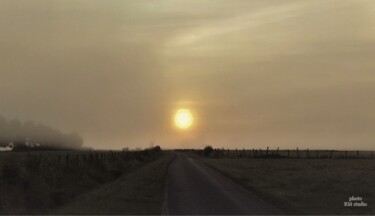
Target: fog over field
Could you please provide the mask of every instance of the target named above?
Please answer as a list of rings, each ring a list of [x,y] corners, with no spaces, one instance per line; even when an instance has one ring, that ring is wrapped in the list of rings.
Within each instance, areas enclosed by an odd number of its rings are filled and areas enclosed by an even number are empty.
[[[105,149],[148,147],[151,141],[163,148],[200,148],[208,144],[216,147],[243,148],[291,148],[352,149],[373,150],[375,139],[375,1],[371,0],[231,0],[139,0],[133,1],[103,0],[0,0],[0,115],[8,120],[19,119],[22,123],[29,120],[51,126],[65,133],[78,132],[84,141],[84,146]],[[173,125],[173,113],[180,108],[190,109],[194,117],[194,124],[191,130],[181,131]]]
[[[11,145],[20,147],[20,145],[34,148],[39,149],[79,149],[83,146],[83,141],[79,134],[75,133],[71,133],[67,134],[60,131],[49,126],[32,122],[33,121],[21,122],[17,119],[8,120],[0,116],[0,147],[6,147]]]

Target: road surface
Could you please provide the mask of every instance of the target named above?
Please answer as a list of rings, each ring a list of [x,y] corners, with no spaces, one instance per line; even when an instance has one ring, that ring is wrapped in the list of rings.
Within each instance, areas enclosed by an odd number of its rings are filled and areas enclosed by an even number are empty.
[[[170,166],[169,170],[167,188],[166,206],[165,213],[171,215],[227,215],[272,214],[272,215],[283,214],[277,208],[265,202],[258,197],[248,191],[201,162],[197,159],[191,158],[182,153],[177,153],[177,156]]]

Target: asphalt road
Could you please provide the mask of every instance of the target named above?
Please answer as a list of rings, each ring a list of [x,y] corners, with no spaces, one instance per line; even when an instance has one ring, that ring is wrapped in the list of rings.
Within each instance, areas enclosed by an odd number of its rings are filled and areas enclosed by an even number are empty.
[[[267,203],[226,177],[199,161],[199,159],[193,159],[182,153],[177,153],[176,157],[170,166],[169,170],[165,213],[171,215],[239,215],[260,214],[272,215],[283,214],[277,208]]]

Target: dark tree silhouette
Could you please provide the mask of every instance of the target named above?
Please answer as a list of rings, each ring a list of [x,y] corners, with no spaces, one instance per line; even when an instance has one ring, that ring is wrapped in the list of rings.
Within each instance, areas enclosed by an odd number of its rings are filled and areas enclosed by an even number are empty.
[[[209,156],[213,151],[213,147],[211,146],[205,146],[203,152],[204,156]]]

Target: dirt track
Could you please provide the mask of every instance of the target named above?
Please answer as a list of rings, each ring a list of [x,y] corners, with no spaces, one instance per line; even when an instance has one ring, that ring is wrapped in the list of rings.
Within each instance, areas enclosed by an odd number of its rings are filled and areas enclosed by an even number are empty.
[[[200,162],[199,159],[193,159],[182,153],[177,153],[176,157],[169,169],[167,193],[166,214],[175,215],[218,215],[216,214],[226,215],[273,214],[282,214],[280,210],[262,200],[242,187],[236,184],[232,181],[206,165]]]

